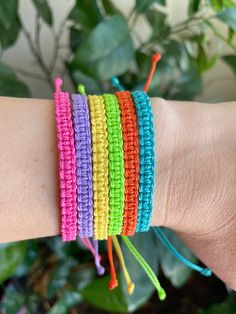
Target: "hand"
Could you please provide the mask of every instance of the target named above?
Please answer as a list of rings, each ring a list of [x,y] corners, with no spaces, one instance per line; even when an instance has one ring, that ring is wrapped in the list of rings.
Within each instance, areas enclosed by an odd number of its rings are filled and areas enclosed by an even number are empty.
[[[152,104],[155,116],[157,168],[154,207],[153,225],[160,225],[173,228],[199,259],[203,262],[232,289],[236,290],[236,103],[208,104],[181,102],[171,102],[153,98]]]

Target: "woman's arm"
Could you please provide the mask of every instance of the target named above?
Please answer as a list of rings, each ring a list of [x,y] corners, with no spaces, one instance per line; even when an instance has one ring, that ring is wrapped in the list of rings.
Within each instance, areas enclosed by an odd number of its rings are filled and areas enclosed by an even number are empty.
[[[197,256],[201,259],[221,278],[229,284],[232,288],[236,289],[236,169],[236,103],[207,104],[165,101],[154,97],[151,101],[153,107],[156,139],[156,177],[153,220],[152,225],[157,226],[161,225],[173,228],[193,250]],[[53,102],[48,100],[22,99],[0,97],[0,242],[5,242],[56,235],[60,233],[60,218],[58,172],[57,166],[58,162]]]
[[[173,228],[188,245],[198,257],[232,288],[236,291],[236,102],[216,104],[205,104],[190,102],[175,102],[153,99],[153,107],[155,119],[156,137],[157,172],[154,205],[153,225],[161,225]],[[161,104],[159,109],[154,105],[159,102]]]
[[[0,242],[6,242],[54,235],[59,234],[60,213],[59,208],[59,189],[58,180],[56,134],[54,114],[54,106],[52,100],[25,99],[15,98],[0,97],[0,209]]]

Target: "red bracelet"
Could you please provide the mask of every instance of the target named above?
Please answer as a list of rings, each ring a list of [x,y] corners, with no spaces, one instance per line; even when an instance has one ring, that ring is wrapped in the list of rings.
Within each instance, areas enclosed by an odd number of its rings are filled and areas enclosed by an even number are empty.
[[[139,142],[137,121],[135,109],[133,101],[130,92],[127,91],[115,92],[119,102],[121,112],[121,116],[123,139],[124,160],[125,190],[124,212],[123,215],[123,226],[122,235],[130,236],[134,234],[136,229],[137,218],[138,208],[138,204],[139,170]]]

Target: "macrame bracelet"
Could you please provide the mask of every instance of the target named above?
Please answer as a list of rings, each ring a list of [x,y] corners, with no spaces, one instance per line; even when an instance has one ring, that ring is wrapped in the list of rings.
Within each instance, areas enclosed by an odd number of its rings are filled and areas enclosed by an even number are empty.
[[[161,57],[159,53],[155,53],[152,58],[152,66],[143,91],[136,91],[131,93],[127,91],[119,91],[115,95],[107,94],[100,96],[86,96],[84,85],[79,85],[80,95],[72,94],[73,104],[74,131],[73,129],[69,96],[68,93],[61,92],[62,79],[55,79],[55,91],[54,95],[59,155],[61,202],[61,229],[63,241],[75,240],[78,232],[82,242],[90,251],[94,257],[98,275],[103,275],[105,271],[104,267],[100,264],[101,257],[98,252],[98,240],[107,240],[108,259],[110,266],[110,276],[109,289],[114,289],[118,286],[118,282],[113,255],[113,243],[119,261],[124,273],[128,293],[132,295],[135,286],[130,277],[120,245],[116,235],[121,233],[123,242],[143,269],[157,290],[160,300],[164,300],[166,295],[154,272],[127,237],[137,232],[143,232],[149,230],[152,213],[152,201],[153,197],[155,164],[153,115],[149,99],[146,93],[151,83],[152,77],[157,63]],[[211,270],[194,264],[178,252],[168,239],[161,228],[153,228],[155,234],[165,246],[179,261],[206,276],[211,275]],[[112,77],[112,84],[119,90],[123,89],[118,78]],[[93,236],[93,242],[88,238]]]
[[[102,240],[107,239],[108,235],[109,209],[109,198],[108,165],[108,153],[107,126],[104,102],[102,96],[88,96],[90,113],[92,135],[93,167],[93,185],[94,207],[94,236],[95,240]]]
[[[154,154],[154,137],[153,116],[149,98],[145,92],[141,91],[136,91],[131,93],[134,100],[136,111],[138,123],[139,141],[139,160],[140,164],[139,173],[139,191],[138,214],[138,219],[137,223],[136,232],[144,232],[149,230],[150,222],[152,215],[152,206],[154,186],[155,157]]]
[[[61,206],[61,232],[63,241],[70,241],[76,239],[77,231],[76,195],[76,163],[75,156],[74,133],[72,122],[69,94],[61,91],[62,80],[58,77],[55,81],[55,90],[54,97],[56,121],[59,156],[59,174],[60,184]]]
[[[118,102],[116,96],[111,94],[104,94],[103,96],[106,112],[107,121],[108,139],[109,163],[109,203],[110,211],[109,226],[108,235],[114,235],[121,234],[123,221],[124,195],[124,165],[123,146],[122,129],[121,127],[120,110]]]
[[[122,235],[130,236],[134,234],[136,229],[136,225],[138,208],[138,201],[139,169],[139,149],[138,128],[136,116],[135,109],[131,95],[127,90],[123,92],[116,92],[116,96],[117,96],[120,107],[122,127],[123,139],[124,161],[125,190],[125,196],[123,218],[123,226]]]
[[[78,94],[72,94],[73,104],[73,116],[75,136],[76,160],[76,166],[77,180],[78,224],[78,235],[83,238],[84,237],[93,237],[93,189],[92,162],[92,155],[90,122],[89,111],[87,101],[87,96]]]

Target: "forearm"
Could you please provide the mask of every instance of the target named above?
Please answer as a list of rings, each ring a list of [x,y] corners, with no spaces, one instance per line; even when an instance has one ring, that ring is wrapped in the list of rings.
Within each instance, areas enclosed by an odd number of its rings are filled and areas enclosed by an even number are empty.
[[[57,160],[56,133],[54,117],[54,109],[53,102],[48,100],[9,98],[0,97],[0,102],[0,217],[0,242],[4,242],[48,236],[59,234],[60,213],[59,208],[59,193]]]
[[[196,233],[200,222],[190,215],[190,207],[197,210],[200,217],[205,214],[205,204],[212,201],[211,186],[213,190],[219,185],[216,176],[217,172],[213,171],[220,163],[224,164],[228,163],[227,171],[232,172],[232,162],[235,147],[232,142],[227,144],[229,134],[236,138],[234,117],[236,113],[236,106],[232,104],[224,104],[216,105],[189,103],[169,102],[155,98],[151,100],[154,113],[156,152],[157,159],[154,204],[154,210],[152,224],[170,226],[177,230],[184,231],[189,227],[186,219],[195,219]],[[0,98],[0,196],[0,242],[4,242],[55,235],[60,233],[60,215],[58,169],[58,161],[53,101],[46,100],[5,98]],[[214,151],[214,138],[223,149],[220,155],[214,158],[214,153],[220,154],[219,150]],[[226,153],[227,145],[231,147],[232,151]],[[228,192],[231,198],[232,189]],[[223,167],[218,171],[226,171]],[[227,123],[221,123],[225,119]]]

